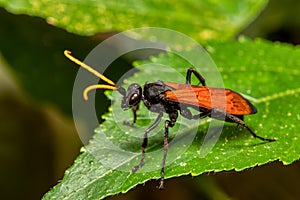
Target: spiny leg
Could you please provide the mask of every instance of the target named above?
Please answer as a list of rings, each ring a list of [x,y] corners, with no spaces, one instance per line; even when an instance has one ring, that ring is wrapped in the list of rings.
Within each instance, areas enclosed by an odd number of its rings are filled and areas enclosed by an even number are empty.
[[[263,141],[265,141],[272,142],[277,140],[274,138],[265,138],[258,135],[248,127],[242,119],[234,115],[232,115],[220,109],[212,109],[212,112],[214,112],[214,114],[225,115],[225,119],[227,119],[229,121],[237,123],[237,124],[242,126],[248,130],[252,135],[255,138],[257,138]]]
[[[196,76],[203,86],[206,86],[205,79],[199,72],[192,68],[189,68],[187,71],[186,80],[186,84],[191,84],[191,75],[193,72],[195,76]]]
[[[169,132],[168,129],[169,127],[173,127],[174,126],[174,122],[172,122],[168,120],[166,120],[165,123],[164,141],[164,154],[162,162],[161,174],[161,178],[159,186],[159,189],[164,189],[164,170],[167,154],[169,144],[168,143],[168,136]]]
[[[272,142],[277,140],[274,138],[265,138],[258,135],[253,132],[247,125],[243,124],[241,125],[248,130],[253,136],[255,138],[257,138],[263,141],[265,141]]]
[[[142,167],[144,163],[145,153],[145,149],[147,146],[148,139],[147,134],[157,126],[161,120],[163,115],[162,111],[158,116],[154,123],[149,127],[145,130],[142,144],[142,156],[140,161],[138,165],[134,166],[132,170],[132,173],[136,172],[138,169]]]

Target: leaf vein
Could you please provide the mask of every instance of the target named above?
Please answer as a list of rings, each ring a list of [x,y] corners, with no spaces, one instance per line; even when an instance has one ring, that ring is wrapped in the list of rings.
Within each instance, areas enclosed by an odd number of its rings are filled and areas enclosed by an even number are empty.
[[[285,91],[277,93],[264,97],[260,98],[255,101],[257,103],[267,102],[272,100],[281,98],[287,96],[292,95],[296,95],[294,94],[300,93],[300,88],[296,88],[294,89],[289,89]]]

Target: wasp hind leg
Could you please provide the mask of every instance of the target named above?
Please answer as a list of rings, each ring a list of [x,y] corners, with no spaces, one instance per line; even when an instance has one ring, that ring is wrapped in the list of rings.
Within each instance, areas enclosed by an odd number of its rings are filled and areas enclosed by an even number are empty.
[[[186,118],[188,119],[192,119],[196,120],[198,119],[202,119],[211,115],[211,111],[209,110],[204,112],[198,113],[200,114],[193,115],[189,109],[184,107],[182,107],[181,110],[181,115]]]
[[[272,142],[277,140],[274,138],[265,138],[258,135],[247,126],[243,120],[243,116],[236,116],[225,112],[225,111],[218,109],[214,108],[216,109],[212,109],[212,118],[215,114],[215,116],[223,116],[225,117],[225,121],[237,123],[237,125],[241,125],[242,126],[248,130],[248,132],[250,132],[254,138],[257,138],[263,141]]]
[[[186,84],[189,84],[190,86],[191,82],[191,77],[192,73],[194,74],[204,87],[205,85],[206,87],[205,79],[199,72],[192,68],[190,68],[187,70],[186,79]]]

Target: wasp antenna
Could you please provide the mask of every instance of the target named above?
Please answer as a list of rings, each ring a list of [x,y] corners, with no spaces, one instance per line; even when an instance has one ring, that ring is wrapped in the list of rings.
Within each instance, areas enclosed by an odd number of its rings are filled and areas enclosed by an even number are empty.
[[[71,51],[67,50],[65,50],[64,53],[65,56],[73,62],[79,65],[84,68],[88,71],[90,72],[101,79],[102,80],[111,85],[115,86],[115,83],[91,67],[79,60],[71,55]]]
[[[98,84],[89,86],[87,88],[86,87],[83,93],[83,96],[85,100],[88,100],[88,94],[91,90],[98,89],[103,89],[114,90],[118,90],[118,88],[114,86],[101,84]]]

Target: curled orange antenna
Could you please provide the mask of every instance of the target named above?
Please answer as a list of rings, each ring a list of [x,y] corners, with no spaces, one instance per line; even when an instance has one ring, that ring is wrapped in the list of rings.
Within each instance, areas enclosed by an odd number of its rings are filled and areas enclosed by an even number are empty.
[[[77,64],[84,68],[88,71],[90,72],[101,79],[102,80],[111,85],[115,86],[115,83],[97,71],[95,70],[91,67],[74,57],[72,56],[70,51],[69,50],[65,50],[64,53],[65,56],[72,61]]]
[[[100,84],[97,84],[89,86],[86,88],[85,89],[83,93],[83,96],[85,100],[88,100],[88,92],[95,89],[104,89],[113,90],[117,90],[117,87],[108,85]]]
[[[71,55],[71,53],[69,50],[65,50],[64,53],[65,56],[73,62],[79,65],[84,68],[88,71],[90,72],[101,79],[102,80],[109,84],[110,85],[98,84],[97,84],[86,87],[83,93],[83,96],[85,100],[88,100],[88,92],[95,89],[102,89],[115,90],[119,90],[117,89],[119,88],[115,87],[115,83],[97,71],[95,70],[91,67],[79,60]]]

